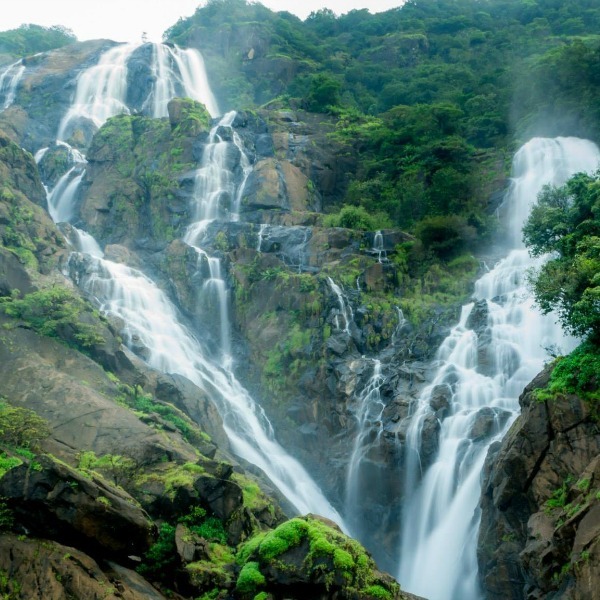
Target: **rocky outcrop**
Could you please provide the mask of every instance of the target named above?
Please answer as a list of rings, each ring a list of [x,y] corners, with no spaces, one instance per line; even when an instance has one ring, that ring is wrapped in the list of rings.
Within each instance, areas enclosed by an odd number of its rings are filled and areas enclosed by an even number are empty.
[[[0,128],[22,147],[33,153],[43,147],[48,147],[55,141],[60,122],[68,110],[71,100],[71,95],[75,92],[77,76],[83,70],[96,63],[100,55],[115,43],[105,40],[94,40],[75,43],[59,49],[38,54],[24,59],[26,69],[18,89],[14,104],[0,115]],[[82,147],[88,144],[94,129],[83,128],[76,135],[76,139],[69,140]]]
[[[562,396],[543,402],[536,400],[537,390],[546,386],[550,370],[546,369],[525,390],[520,399],[522,412],[502,443],[491,450],[487,460],[482,499],[482,519],[478,552],[481,575],[489,600],[558,598],[588,600],[595,598],[600,585],[598,566],[600,562],[600,428],[588,405],[575,395]]]
[[[309,515],[286,522],[262,538],[251,541],[241,551],[247,560],[238,577],[236,588],[243,598],[249,598],[261,590],[273,594],[275,598],[288,598],[292,600],[299,600],[310,597],[316,600],[324,600],[331,598],[366,600],[385,598],[397,600],[417,600],[416,596],[402,592],[391,576],[378,571],[371,558],[358,543],[344,536],[335,523],[318,516]]]
[[[155,536],[154,527],[148,516],[135,502],[131,496],[97,477],[87,476],[48,456],[41,456],[33,463],[21,465],[10,470],[0,479],[0,494],[5,500],[7,507],[13,511],[16,521],[27,531],[39,536],[49,537],[62,543],[88,549],[99,554],[123,560],[132,555],[141,556],[150,548]]]
[[[11,598],[26,598],[30,600],[67,600],[73,598],[85,599],[128,600],[164,600],[165,597],[134,571],[114,563],[104,563],[101,569],[99,563],[78,549],[45,539],[34,538],[5,533],[0,536],[0,572],[2,576],[2,593]]]

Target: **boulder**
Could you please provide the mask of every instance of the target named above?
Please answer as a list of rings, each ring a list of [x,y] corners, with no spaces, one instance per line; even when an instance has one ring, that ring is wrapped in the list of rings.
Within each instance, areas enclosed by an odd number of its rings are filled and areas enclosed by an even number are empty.
[[[108,556],[126,558],[131,555],[139,556],[145,553],[154,541],[155,529],[148,516],[127,493],[94,476],[89,477],[48,456],[39,456],[34,465],[23,464],[8,471],[0,480],[0,496],[5,497],[8,507],[14,511],[16,520],[28,530],[40,535],[48,536],[63,543],[76,545]]]
[[[9,534],[0,534],[0,572],[7,574],[2,583],[2,593],[11,598],[26,598],[30,600],[66,600],[71,598],[84,599],[102,598],[106,600],[165,600],[164,596],[134,571],[113,562],[108,563],[102,567],[92,558],[78,549],[53,541]]]

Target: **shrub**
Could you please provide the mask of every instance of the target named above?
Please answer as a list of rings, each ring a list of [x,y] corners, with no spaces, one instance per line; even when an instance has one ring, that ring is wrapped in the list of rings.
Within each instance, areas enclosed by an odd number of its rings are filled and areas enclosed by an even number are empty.
[[[0,401],[0,443],[13,448],[25,447],[26,448],[36,448],[39,442],[50,434],[50,430],[46,421],[31,410],[12,406],[3,401]]]
[[[75,341],[75,345],[84,348],[89,348],[104,341],[96,328],[83,320],[87,308],[85,302],[72,291],[67,288],[59,286],[33,292],[19,299],[17,291],[10,297],[0,298],[0,306],[7,315],[21,320],[29,327],[42,335],[61,338],[68,342],[71,338]]]

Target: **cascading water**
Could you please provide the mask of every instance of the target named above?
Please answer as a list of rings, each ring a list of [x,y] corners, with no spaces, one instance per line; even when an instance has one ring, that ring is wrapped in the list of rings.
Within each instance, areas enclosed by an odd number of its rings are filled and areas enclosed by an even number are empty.
[[[0,75],[0,112],[12,105],[15,99],[17,87],[26,69],[22,60],[22,59],[8,66]]]
[[[114,315],[123,320],[125,341],[145,348],[145,358],[151,366],[164,372],[180,374],[192,381],[213,399],[223,419],[225,429],[233,449],[239,455],[262,469],[300,513],[316,512],[340,522],[339,516],[301,465],[284,451],[274,438],[271,425],[260,408],[236,379],[231,371],[209,360],[208,354],[198,341],[181,322],[174,307],[163,292],[147,277],[139,271],[107,260],[97,259],[92,261],[86,275],[79,282],[98,302],[105,313]]]
[[[69,154],[69,158],[73,162],[73,166],[60,178],[54,187],[47,195],[48,211],[55,222],[70,222],[75,218],[77,209],[77,193],[85,172],[86,161],[84,155],[64,142],[58,142],[58,144],[67,147]],[[40,155],[36,152],[36,159],[39,163],[45,152]]]
[[[127,86],[127,61],[136,47],[136,44],[124,44],[113,47],[104,53],[97,64],[85,70],[79,75],[74,99],[69,109],[60,123],[57,136],[58,140],[65,140],[69,138],[74,124],[81,118],[90,119],[98,129],[109,118],[116,115],[129,112],[126,102]]]
[[[573,173],[597,169],[600,152],[591,142],[574,138],[541,139],[534,138],[520,149],[513,161],[513,182],[506,201],[511,216],[508,235],[510,253],[475,284],[475,301],[487,312],[486,341],[485,348],[473,327],[474,302],[463,307],[460,321],[443,343],[438,352],[440,365],[431,385],[426,388],[412,408],[412,415],[406,438],[405,493],[399,575],[403,588],[432,600],[476,600],[481,596],[477,579],[476,540],[479,523],[478,506],[481,470],[489,447],[494,440],[501,439],[518,413],[518,397],[524,387],[541,369],[548,356],[545,348],[556,345],[568,351],[576,341],[565,338],[552,315],[542,316],[536,308],[526,285],[527,270],[537,265],[520,242],[522,226],[539,191],[547,184],[561,185]],[[434,412],[430,401],[440,394],[447,397],[447,404],[436,413],[441,422],[437,456],[423,474],[420,453],[424,420]]]
[[[335,319],[337,329],[344,331],[346,334],[350,335],[350,326],[353,321],[354,315],[350,304],[345,297],[340,286],[335,283],[331,277],[327,277],[327,280],[338,301],[339,307],[339,314],[336,314]],[[339,315],[343,317],[344,324],[343,329],[339,321]]]
[[[115,46],[104,53],[97,64],[85,70],[79,75],[74,99],[71,106],[60,123],[57,138],[61,140],[67,140],[80,119],[88,119],[98,128],[111,117],[120,114],[129,114],[130,110],[127,104],[127,64],[133,54],[141,45],[129,43]],[[153,58],[151,70],[154,75],[153,84],[146,103],[150,114],[155,117],[167,117],[167,103],[176,96],[188,97],[203,103],[212,117],[219,114],[218,106],[208,82],[202,57],[196,49],[183,49],[162,44],[153,44]]]
[[[387,254],[384,248],[384,243],[383,236],[382,232],[379,230],[375,232],[373,244],[373,252],[377,254],[378,258],[378,262],[381,263],[387,258]]]
[[[374,359],[373,364],[372,374],[356,400],[356,404],[353,413],[357,427],[354,443],[347,470],[344,510],[344,516],[354,536],[363,539],[368,537],[370,525],[365,519],[364,509],[359,500],[361,496],[366,496],[364,490],[372,489],[378,483],[371,480],[381,473],[379,469],[373,467],[369,460],[369,451],[379,445],[379,439],[383,431],[382,415],[385,405],[381,397],[380,389],[385,381],[380,360]]]
[[[153,62],[152,69],[155,75],[155,84],[146,104],[152,106],[151,115],[156,118],[168,116],[167,109],[168,101],[177,96],[183,96],[191,98],[204,104],[210,114],[214,117],[219,114],[218,106],[208,82],[201,54],[194,49],[182,49],[175,45],[153,44]]]
[[[196,249],[200,261],[208,261],[210,276],[203,286],[203,292],[215,293],[218,298],[220,329],[220,351],[219,362],[206,358],[212,356],[182,323],[175,308],[164,293],[143,272],[104,259],[101,249],[90,235],[80,230],[74,229],[73,240],[80,252],[88,255],[86,271],[77,281],[99,304],[106,313],[118,316],[125,325],[123,334],[126,342],[139,349],[150,365],[165,372],[183,375],[195,383],[213,399],[221,415],[233,450],[240,456],[261,468],[300,513],[316,512],[343,523],[338,513],[330,504],[302,466],[284,451],[274,438],[272,426],[263,412],[237,380],[231,370],[230,330],[225,283],[220,273],[220,264],[217,258],[209,257],[199,245],[207,224],[213,219],[225,216],[221,206],[226,196],[231,206],[242,193],[235,189],[233,173],[226,169],[227,155],[234,148],[241,153],[240,162],[245,183],[251,165],[242,150],[241,142],[231,127],[236,113],[227,113],[212,131],[196,178],[195,195],[195,223],[188,228],[184,241]],[[75,103],[61,124],[59,139],[77,116],[86,116],[99,125],[115,112],[126,110],[122,101],[126,96],[126,62],[132,48],[126,46],[112,49],[97,76],[98,87],[94,88],[85,73],[80,77],[81,93],[78,85]],[[78,184],[71,174],[66,175],[48,196],[53,217],[68,221],[74,219],[73,198]],[[169,52],[176,64],[194,65],[195,53],[169,49],[167,53],[159,49],[156,54],[161,61]],[[176,87],[164,82],[157,86],[159,102]],[[233,143],[226,143],[217,135],[220,128],[229,128]],[[162,77],[174,73],[163,65],[155,71]],[[188,77],[198,88],[206,77]],[[180,66],[180,74],[185,85],[186,79]],[[116,72],[111,74],[111,60]]]

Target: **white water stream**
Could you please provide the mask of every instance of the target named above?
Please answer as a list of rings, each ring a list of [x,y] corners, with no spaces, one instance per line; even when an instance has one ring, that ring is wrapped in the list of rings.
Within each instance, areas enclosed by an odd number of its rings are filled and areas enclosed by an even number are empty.
[[[300,513],[314,512],[333,519],[344,527],[341,518],[303,467],[277,443],[271,424],[262,410],[238,381],[232,370],[227,283],[222,279],[219,259],[209,256],[200,246],[206,228],[212,220],[236,215],[242,190],[236,188],[234,175],[227,167],[227,158],[232,151],[239,152],[243,186],[251,169],[240,139],[231,127],[236,113],[227,113],[212,130],[196,177],[195,190],[194,222],[187,230],[184,241],[195,249],[201,261],[208,261],[210,276],[204,283],[200,294],[209,294],[218,306],[220,356],[214,356],[185,325],[173,304],[151,279],[138,270],[104,259],[102,251],[90,235],[76,228],[74,237],[80,252],[90,256],[87,270],[77,282],[94,298],[103,311],[121,319],[124,324],[123,338],[134,347],[143,349],[144,358],[151,366],[166,373],[175,373],[187,377],[211,398],[219,410],[233,450],[244,459],[260,467]],[[99,126],[112,115],[130,110],[124,103],[127,93],[126,62],[134,48],[127,44],[110,49],[102,58],[99,64],[80,75],[74,103],[60,125],[58,138],[65,136],[71,123],[79,116],[85,116]],[[177,91],[176,72],[171,66],[175,64],[186,90],[191,89],[199,100],[212,97],[198,52],[155,46],[155,71],[157,78],[152,100],[154,114],[162,114],[170,95]],[[76,214],[74,203],[83,172],[74,176],[73,171],[85,158],[81,158],[48,195],[49,209],[55,220],[72,221]],[[218,134],[228,128],[232,142],[226,142]],[[210,110],[217,110],[214,98]]]
[[[22,60],[19,60],[8,66],[0,75],[0,113],[12,105],[15,99],[16,91],[18,85],[26,69]]]
[[[379,439],[383,432],[382,417],[385,405],[381,398],[380,389],[385,381],[382,371],[382,366],[380,360],[374,359],[372,373],[366,384],[359,395],[353,408],[353,415],[356,420],[357,430],[347,470],[344,511],[344,515],[354,536],[363,539],[368,535],[368,523],[363,513],[364,507],[360,504],[359,499],[364,493],[364,486],[368,484],[378,471],[372,468],[368,458],[369,450],[378,445]]]
[[[476,542],[479,520],[480,475],[488,449],[493,441],[501,439],[518,413],[518,395],[542,368],[548,357],[546,348],[556,345],[566,352],[573,348],[577,341],[566,338],[553,315],[544,316],[537,310],[526,284],[527,270],[540,262],[530,258],[521,241],[521,230],[533,202],[545,184],[563,184],[570,175],[582,171],[592,172],[598,167],[600,152],[592,142],[575,138],[544,139],[535,137],[518,151],[513,162],[513,182],[506,201],[510,219],[507,243],[510,253],[475,284],[475,300],[485,300],[488,309],[487,330],[489,342],[484,352],[478,346],[478,335],[467,325],[474,303],[464,306],[460,321],[438,350],[439,368],[432,383],[424,391],[413,407],[407,438],[405,494],[399,573],[402,588],[432,600],[476,600],[481,597],[477,577]],[[450,397],[446,417],[442,416],[438,453],[432,465],[423,474],[420,462],[421,433],[425,418],[433,412],[430,402],[433,392],[446,388]]]

